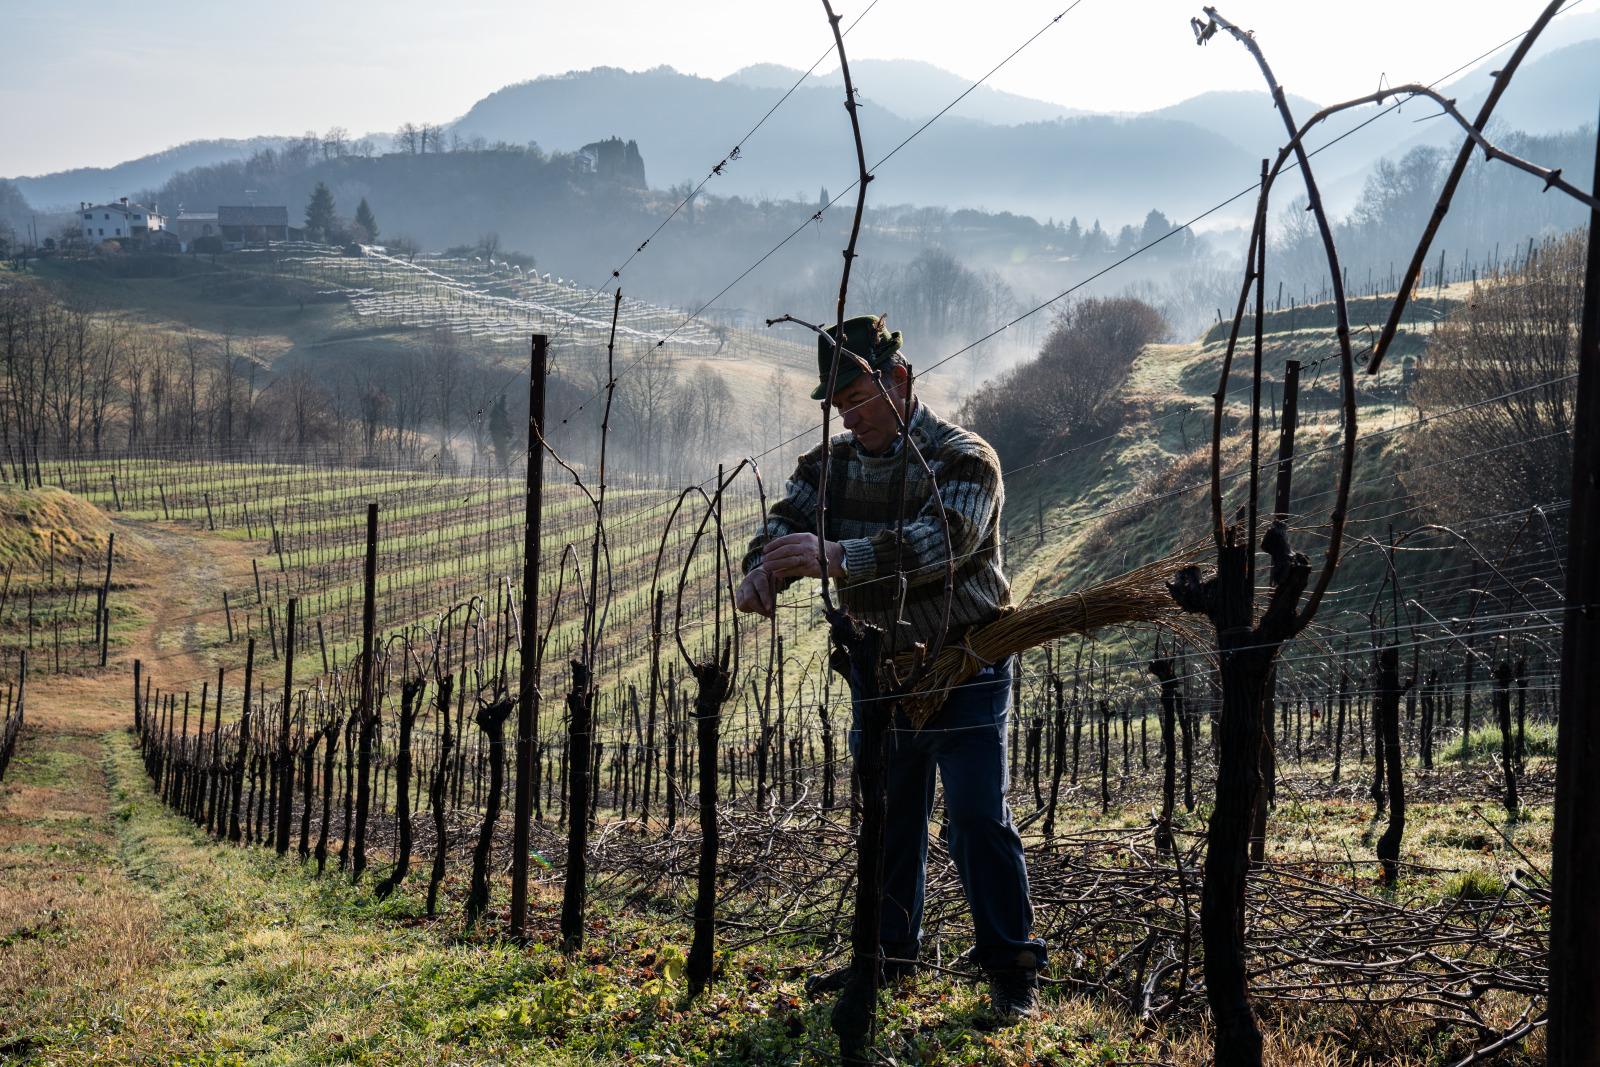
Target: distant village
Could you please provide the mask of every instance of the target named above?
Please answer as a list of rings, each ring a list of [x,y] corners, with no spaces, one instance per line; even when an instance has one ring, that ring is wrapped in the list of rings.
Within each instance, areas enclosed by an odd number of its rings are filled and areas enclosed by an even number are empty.
[[[218,205],[214,211],[188,211],[180,205],[175,216],[163,214],[158,203],[143,204],[123,197],[112,203],[79,202],[76,225],[67,228],[62,236],[97,251],[188,252],[221,252],[318,237],[308,226],[292,227],[287,205]],[[578,172],[644,188],[644,170],[636,142],[612,138],[587,144],[574,154]]]
[[[225,251],[280,241],[301,239],[303,231],[289,225],[288,207],[281,205],[221,205],[213,212],[188,212],[180,208],[175,216],[162,215],[157,204],[143,205],[124,197],[113,203],[95,204],[79,203],[78,233],[84,245],[100,248],[110,241],[123,248],[155,252]]]

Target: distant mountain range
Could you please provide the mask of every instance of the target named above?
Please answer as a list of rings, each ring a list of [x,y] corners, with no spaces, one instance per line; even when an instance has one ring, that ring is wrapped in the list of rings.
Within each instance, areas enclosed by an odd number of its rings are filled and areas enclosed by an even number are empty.
[[[901,117],[920,121],[934,114],[970,87],[970,80],[928,63],[914,60],[857,59],[852,65],[853,80],[860,86],[872,85],[871,102]],[[1081,110],[1002,91],[983,84],[968,94],[959,106],[959,114],[965,118],[997,125],[1013,125],[1092,114]],[[802,71],[776,64],[756,64],[732,73],[721,81],[757,88],[786,91],[800,79]],[[807,84],[838,90],[844,85],[838,70],[808,78]]]
[[[985,122],[953,110],[878,170],[877,201],[1011,210],[1040,217],[1082,214],[1084,220],[1140,217],[1172,195],[1172,175],[1163,163],[1180,155],[1193,178],[1216,180],[1238,169],[1239,149],[1194,125],[1157,119],[1127,120],[1103,115],[1057,116],[1014,126]],[[748,83],[741,75],[719,81],[689,76],[664,67],[639,73],[603,68],[511,86],[480,100],[452,127],[464,137],[562,147],[612,133],[638,137],[650,182],[655,188],[696,181],[735,147],[734,143],[786,90]],[[837,88],[807,81],[741,148],[741,154],[709,188],[720,195],[752,197],[812,197],[820,186],[838,193],[854,179],[854,155]],[[926,114],[902,115],[865,94],[863,131],[869,162],[881,159],[915,132]],[[905,91],[893,94],[907,110],[923,96],[929,67],[912,63]],[[880,73],[907,65],[883,63]]]
[[[1137,219],[1153,206],[1181,216],[1250,183],[1262,157],[1272,156],[1286,138],[1281,119],[1265,91],[1208,92],[1153,112],[1113,115],[1081,112],[981,86],[879,170],[878,201],[942,204],[1111,223]],[[638,73],[603,68],[509,86],[477,102],[453,127],[463,135],[564,148],[610,132],[638,138],[654,186],[699,179],[800,76],[800,71],[762,64],[714,81],[662,68]],[[835,191],[854,178],[847,123],[840,121],[837,73],[806,79],[712,186],[721,194],[787,195],[820,183]],[[1599,14],[1560,19],[1503,99],[1497,126],[1549,134],[1594,122],[1593,103],[1600,91],[1600,18]],[[1423,143],[1459,142],[1449,122],[1412,122],[1437,110],[1419,101],[1364,127],[1379,110],[1371,106],[1336,115],[1308,140],[1312,147],[1337,142],[1320,156],[1319,169],[1336,207],[1349,207],[1374,159]],[[863,130],[870,162],[885,155],[969,85],[966,80],[922,62],[881,59],[852,65],[864,101]],[[1469,114],[1477,109],[1503,56],[1498,54],[1443,86]],[[1321,105],[1290,94],[1296,120],[1308,118]]]
[[[1251,183],[1259,164],[1285,140],[1280,118],[1265,92],[1208,92],[1159,110],[1136,114],[1091,114],[982,86],[878,169],[875,202],[977,207],[1116,226],[1159,208],[1179,218]],[[760,63],[716,80],[680,73],[666,66],[636,73],[607,67],[541,78],[491,92],[446,128],[452,135],[569,151],[611,134],[638,141],[651,187],[698,181],[799,78],[800,70]],[[762,199],[841,191],[855,178],[848,126],[840,115],[837,71],[806,78],[708,188],[719,195]],[[1500,105],[1496,126],[1544,134],[1591,124],[1600,87],[1600,12],[1563,17],[1554,23]],[[86,168],[12,180],[34,209],[69,209],[79,202],[155,189],[180,170],[245,157],[284,138],[194,142],[108,168]],[[858,60],[852,69],[866,105],[863,127],[870,162],[886,155],[970,84],[965,78],[914,60]],[[1447,121],[1424,121],[1437,110],[1419,100],[1339,143],[1319,157],[1319,174],[1336,209],[1349,207],[1374,159],[1422,144],[1458,143],[1459,136]],[[1443,87],[1471,114],[1505,53],[1490,58]],[[1310,142],[1323,145],[1372,118],[1371,107],[1340,115]],[[1318,104],[1290,96],[1297,119],[1309,116]]]
[[[1595,125],[1597,93],[1600,89],[1600,40],[1592,39],[1566,45],[1524,65],[1495,109],[1491,129],[1516,130],[1537,134],[1560,132]],[[1489,70],[1499,67],[1493,59],[1474,72],[1441,89],[1445,96],[1456,96],[1458,109],[1471,118],[1481,106],[1490,88]],[[1438,111],[1430,103],[1421,102],[1414,108],[1406,107],[1407,117],[1423,125],[1402,143],[1460,143],[1459,128],[1452,122],[1426,119]]]

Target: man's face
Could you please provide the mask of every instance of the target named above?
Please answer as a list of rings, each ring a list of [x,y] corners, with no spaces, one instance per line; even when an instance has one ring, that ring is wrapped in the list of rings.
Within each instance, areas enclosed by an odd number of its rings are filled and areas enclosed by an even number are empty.
[[[887,398],[871,375],[863,374],[832,396],[831,403],[840,414],[845,428],[854,434],[860,446],[869,453],[883,452],[893,443],[899,432],[896,406],[903,405],[907,373],[904,367],[891,366],[883,375]]]

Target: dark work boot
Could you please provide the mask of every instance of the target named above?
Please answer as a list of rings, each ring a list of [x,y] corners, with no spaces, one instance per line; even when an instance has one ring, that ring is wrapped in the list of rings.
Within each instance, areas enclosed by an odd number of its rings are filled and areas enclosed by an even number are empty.
[[[991,968],[987,972],[990,985],[989,1015],[1000,1025],[1010,1025],[1035,1014],[1038,1002],[1038,970],[1030,967]]]

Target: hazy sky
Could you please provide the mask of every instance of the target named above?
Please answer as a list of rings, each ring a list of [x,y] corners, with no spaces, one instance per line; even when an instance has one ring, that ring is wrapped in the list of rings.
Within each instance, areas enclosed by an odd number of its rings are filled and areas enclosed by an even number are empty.
[[[0,175],[36,174],[81,165],[107,165],[196,138],[296,133],[342,125],[354,134],[390,130],[406,121],[448,122],[497,87],[546,74],[603,65],[640,69],[661,65],[715,78],[757,61],[805,68],[832,44],[818,0],[603,0],[582,4],[544,0],[325,0],[151,0],[137,5],[106,0],[0,0]],[[1526,27],[1542,5],[1530,0],[1226,0],[1222,13],[1257,32],[1286,89],[1325,102],[1371,90],[1383,72],[1393,81],[1432,80]],[[1187,22],[1202,4],[1188,0],[1081,0],[1078,6],[991,80],[994,87],[1084,109],[1134,111],[1159,107],[1212,88],[1260,88],[1260,77],[1245,51],[1224,41],[1197,49]],[[852,56],[921,59],[974,79],[983,74],[1071,1],[880,0],[846,41]],[[871,0],[838,0],[847,25]]]

